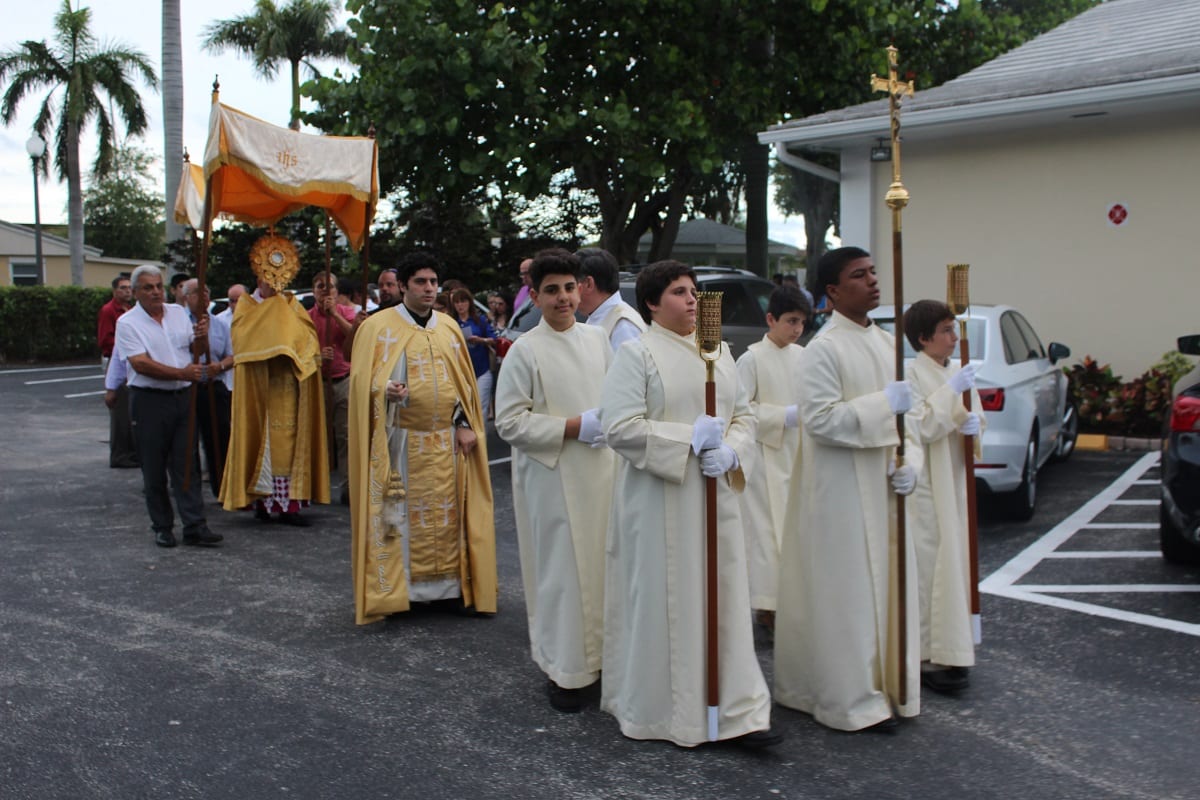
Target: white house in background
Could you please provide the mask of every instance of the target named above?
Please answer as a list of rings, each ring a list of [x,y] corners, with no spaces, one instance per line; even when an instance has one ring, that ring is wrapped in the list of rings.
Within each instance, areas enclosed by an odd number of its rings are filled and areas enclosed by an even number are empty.
[[[707,218],[698,218],[681,222],[670,257],[694,266],[707,265],[718,265],[744,267],[747,259],[746,250],[745,231]],[[767,240],[769,273],[794,270],[796,262],[806,254],[803,249],[773,240]],[[643,262],[647,261],[652,243],[652,234],[646,233],[639,239],[638,259]],[[784,259],[789,259],[793,262],[790,266],[785,264]]]
[[[916,96],[903,101],[902,179],[912,198],[903,215],[905,300],[945,297],[947,263],[970,263],[970,300],[982,304],[1009,303],[1023,310],[1041,335],[1069,345],[1075,358],[1090,354],[1130,380],[1175,347],[1176,336],[1200,331],[1200,0],[1109,0],[1016,49],[936,88],[916,87]],[[813,150],[840,153],[841,224],[842,242],[867,247],[875,257],[885,298],[891,295],[891,216],[883,198],[891,179],[890,163],[871,161],[871,152],[889,132],[886,99],[773,126],[758,136],[792,162]]]
[[[70,249],[68,240],[42,232],[42,245],[45,274],[39,272],[36,255],[36,234],[32,227],[0,221],[0,286],[26,285],[71,286]],[[121,273],[130,273],[138,265],[147,263],[162,266],[160,262],[143,260],[103,257],[101,250],[84,245],[84,286],[110,287],[112,279]]]

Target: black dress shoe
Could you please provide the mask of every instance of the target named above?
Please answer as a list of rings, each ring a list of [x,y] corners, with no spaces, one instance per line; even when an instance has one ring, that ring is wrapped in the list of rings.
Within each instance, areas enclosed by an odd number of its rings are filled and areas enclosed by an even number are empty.
[[[756,750],[774,746],[780,744],[784,739],[784,735],[769,728],[768,729],[751,732],[729,740],[730,743],[746,749]]]
[[[189,532],[185,532],[183,536],[183,544],[191,546],[199,546],[212,547],[218,545],[223,539],[223,535],[211,531],[205,526],[197,530]]]
[[[898,716],[892,715],[879,722],[859,730],[859,732],[883,733],[892,733],[901,725]]]
[[[285,512],[278,516],[277,521],[283,524],[298,527],[310,527],[312,523],[298,512]]]
[[[260,506],[255,506],[254,515],[257,520],[264,522],[270,522],[272,518],[270,512]]]
[[[156,545],[166,548],[176,547],[177,541],[172,531],[167,530],[165,531],[157,531],[155,535],[155,541]]]
[[[566,713],[577,713],[582,709],[584,702],[582,689],[566,689],[559,686],[554,681],[548,681],[548,688],[549,702],[555,710]]]
[[[921,681],[922,685],[934,691],[945,694],[955,694],[969,687],[969,679],[965,671],[961,673],[956,671],[956,667],[947,669],[925,670],[921,671]]]

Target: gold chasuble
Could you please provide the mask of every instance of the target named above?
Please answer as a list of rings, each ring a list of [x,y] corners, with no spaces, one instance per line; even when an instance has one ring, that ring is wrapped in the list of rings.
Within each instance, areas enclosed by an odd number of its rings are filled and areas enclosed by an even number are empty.
[[[352,566],[357,624],[366,624],[409,609],[411,602],[461,597],[465,606],[487,613],[496,611],[497,591],[493,505],[480,400],[465,340],[458,325],[449,317],[436,311],[425,328],[416,323],[403,305],[378,312],[365,321],[354,338],[349,405],[349,451],[352,527]],[[456,408],[479,438],[468,456],[454,453]],[[407,384],[409,397],[399,402],[386,399],[388,381]]]
[[[315,327],[304,308],[289,292],[258,300],[252,294],[243,297],[236,310],[231,329],[235,363],[230,442],[220,500],[227,511],[241,509],[258,499],[272,496],[274,477],[288,477],[290,498],[302,501],[329,503],[329,475],[323,399],[319,375],[320,355]]]

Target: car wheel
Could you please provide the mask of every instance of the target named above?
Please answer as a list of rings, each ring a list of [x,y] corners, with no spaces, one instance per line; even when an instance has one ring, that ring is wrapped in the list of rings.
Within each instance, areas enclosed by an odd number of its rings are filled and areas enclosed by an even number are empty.
[[[1032,518],[1036,504],[1038,467],[1037,460],[1037,446],[1036,431],[1031,436],[1027,445],[1024,465],[1022,471],[1022,480],[1019,486],[1005,498],[1005,507],[1008,514],[1011,518],[1022,521],[1026,521]]]
[[[1066,461],[1074,451],[1079,429],[1079,421],[1076,407],[1073,402],[1068,401],[1065,410],[1053,457],[1054,462]]]
[[[1168,563],[1190,565],[1200,563],[1200,549],[1185,539],[1181,531],[1174,525],[1165,507],[1160,504],[1160,549],[1163,557]]]

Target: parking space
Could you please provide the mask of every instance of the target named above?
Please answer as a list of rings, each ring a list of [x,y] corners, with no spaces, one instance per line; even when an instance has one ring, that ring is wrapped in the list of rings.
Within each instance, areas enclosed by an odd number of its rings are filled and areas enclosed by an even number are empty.
[[[1158,549],[1158,497],[1160,453],[1147,453],[1105,488],[980,583],[984,593],[1200,637],[1200,570],[1165,564]]]

